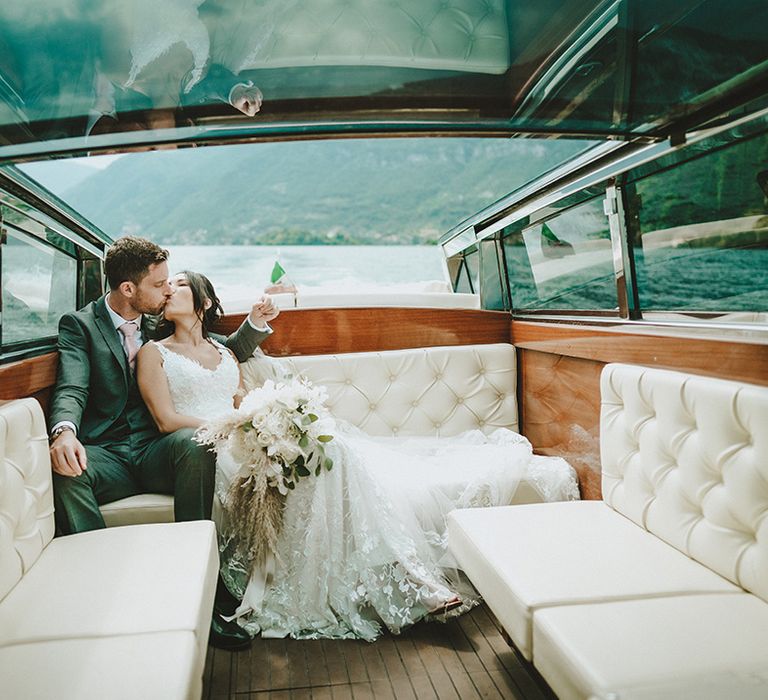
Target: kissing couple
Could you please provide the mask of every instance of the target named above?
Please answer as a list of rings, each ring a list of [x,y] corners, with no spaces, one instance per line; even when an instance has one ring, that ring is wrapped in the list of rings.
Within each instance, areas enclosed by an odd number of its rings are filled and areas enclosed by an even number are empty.
[[[230,450],[207,451],[193,437],[210,419],[233,412],[244,394],[267,378],[279,383],[292,374],[290,365],[253,351],[272,332],[268,325],[279,313],[269,297],[259,299],[238,331],[225,340],[210,332],[223,310],[208,278],[191,270],[168,277],[167,252],[142,238],[121,238],[108,250],[105,265],[110,290],[105,297],[61,318],[59,375],[51,409],[56,519],[63,534],[105,526],[98,505],[146,491],[174,494],[176,520],[211,518],[214,496],[221,506],[217,515],[221,556],[221,577],[212,625],[212,644],[232,649],[247,646],[251,635],[375,639],[385,627],[396,633],[429,615],[460,614],[480,600],[447,551],[445,517],[454,508],[509,504],[531,460],[532,449],[525,437],[503,428],[486,435],[477,430],[447,438],[374,439],[341,419],[331,418],[333,441],[325,446],[334,468],[298,482],[282,504],[282,523],[273,551],[259,561],[248,560],[248,549],[238,545],[243,526],[229,511],[231,492],[244,467]],[[552,471],[558,487],[547,489],[554,499],[572,497],[576,481],[561,478],[562,469]]]

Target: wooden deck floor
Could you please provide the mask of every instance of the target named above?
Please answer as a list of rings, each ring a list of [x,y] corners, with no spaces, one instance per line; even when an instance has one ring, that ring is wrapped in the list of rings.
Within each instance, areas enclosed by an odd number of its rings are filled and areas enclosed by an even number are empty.
[[[421,623],[399,636],[388,635],[373,643],[354,640],[332,640],[304,641],[257,638],[249,651],[232,653],[209,648],[205,669],[203,698],[243,700],[250,698],[284,700],[291,698],[336,699],[392,698],[413,700],[483,698],[516,698],[528,700],[554,700],[554,696],[541,679],[504,640],[496,623],[484,606],[447,623]]]

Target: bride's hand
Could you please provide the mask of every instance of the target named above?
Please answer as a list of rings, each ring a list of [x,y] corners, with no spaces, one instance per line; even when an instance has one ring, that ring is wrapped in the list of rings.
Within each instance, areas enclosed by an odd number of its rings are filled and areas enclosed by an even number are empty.
[[[249,319],[254,326],[261,327],[279,315],[279,310],[273,299],[269,295],[265,295],[258,300],[254,304],[249,315]]]

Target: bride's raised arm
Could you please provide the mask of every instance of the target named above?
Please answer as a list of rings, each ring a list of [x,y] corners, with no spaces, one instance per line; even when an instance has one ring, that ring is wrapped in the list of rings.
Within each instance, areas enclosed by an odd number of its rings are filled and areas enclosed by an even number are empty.
[[[235,354],[231,349],[227,348],[227,350],[235,362],[238,369],[238,388],[233,397],[233,402],[234,408],[239,408],[242,399],[247,392],[245,386],[242,365],[239,363]]]
[[[197,428],[201,426],[204,421],[198,418],[177,413],[172,400],[167,376],[162,366],[163,357],[153,341],[143,345],[139,351],[136,364],[137,380],[141,395],[160,432],[167,433],[186,427]]]

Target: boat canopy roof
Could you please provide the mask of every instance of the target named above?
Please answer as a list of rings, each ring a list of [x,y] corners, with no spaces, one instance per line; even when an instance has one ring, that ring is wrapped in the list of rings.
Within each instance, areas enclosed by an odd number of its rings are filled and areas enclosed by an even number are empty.
[[[763,95],[768,71],[768,4],[762,0],[676,0],[306,0],[30,0],[0,5],[0,160],[28,160],[42,155],[122,150],[165,142],[186,143],[397,133],[547,134],[619,139],[667,137],[727,108],[729,99]]]

